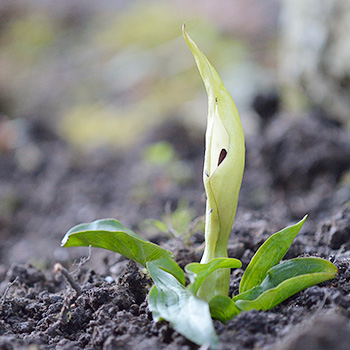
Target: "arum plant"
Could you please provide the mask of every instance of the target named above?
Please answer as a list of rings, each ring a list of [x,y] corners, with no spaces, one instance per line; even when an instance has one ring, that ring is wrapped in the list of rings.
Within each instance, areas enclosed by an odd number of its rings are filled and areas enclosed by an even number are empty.
[[[241,267],[241,261],[227,256],[227,244],[235,215],[243,173],[245,149],[243,132],[236,106],[216,71],[183,27],[184,38],[192,52],[206,89],[208,96],[208,114],[203,179],[207,197],[205,233],[205,249],[201,261],[188,264],[185,268],[185,272],[175,262],[173,253],[144,239],[114,219],[103,219],[75,226],[67,232],[60,244],[65,247],[80,246],[90,246],[102,248],[117,252],[137,262],[147,269],[154,282],[148,297],[148,304],[155,321],[162,319],[170,322],[177,331],[198,345],[208,344],[214,349],[218,341],[212,321],[215,318],[225,323],[243,311],[271,309],[294,294],[308,287],[332,278],[336,275],[337,269],[332,263],[324,259],[308,257],[281,261],[306,220],[306,215],[301,221],[274,234],[261,246],[253,257],[242,277],[238,295],[228,297],[230,269]],[[190,282],[186,287],[186,273]]]
[[[201,263],[205,264],[214,258],[221,257],[227,257],[227,244],[237,208],[238,198],[242,180],[245,160],[245,148],[243,131],[236,105],[221,80],[219,76],[206,57],[199,49],[183,27],[183,33],[185,40],[192,52],[206,89],[208,97],[208,112],[206,138],[206,148],[204,161],[203,180],[207,198],[205,228],[205,248]],[[199,296],[208,301],[216,295],[228,295],[230,270],[226,269],[221,269],[207,278],[199,292]]]

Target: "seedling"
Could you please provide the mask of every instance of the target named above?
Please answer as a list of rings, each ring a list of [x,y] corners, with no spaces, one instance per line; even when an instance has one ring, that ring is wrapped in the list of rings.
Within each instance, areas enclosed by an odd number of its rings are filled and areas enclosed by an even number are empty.
[[[185,286],[185,272],[175,263],[173,253],[144,239],[114,219],[104,219],[78,225],[69,230],[63,238],[61,245],[65,247],[80,246],[91,246],[111,250],[139,263],[149,271],[154,284],[148,295],[148,304],[155,321],[162,319],[169,321],[177,331],[198,345],[209,344],[213,349],[217,345],[218,339],[213,326],[212,317],[225,323],[241,312],[251,310],[267,310],[272,308],[299,291],[332,278],[336,275],[337,269],[332,263],[324,259],[311,257],[291,259],[280,263],[305,221],[306,215],[301,221],[274,234],[257,250],[240,281],[239,294],[230,299],[228,295],[230,268],[241,268],[241,261],[227,256],[227,244],[235,215],[242,178],[245,158],[244,137],[237,109],[231,97],[214,68],[187,33],[183,26],[183,35],[193,54],[207,92],[209,108],[203,176],[205,190],[207,196],[205,234],[205,250],[200,263],[190,263],[185,268],[190,284]]]

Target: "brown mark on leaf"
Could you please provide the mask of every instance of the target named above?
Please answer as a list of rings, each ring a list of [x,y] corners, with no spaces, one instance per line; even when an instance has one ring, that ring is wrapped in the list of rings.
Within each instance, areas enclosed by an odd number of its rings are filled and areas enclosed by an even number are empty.
[[[218,162],[218,166],[220,165],[225,158],[227,154],[227,151],[224,149],[222,149],[219,156]]]

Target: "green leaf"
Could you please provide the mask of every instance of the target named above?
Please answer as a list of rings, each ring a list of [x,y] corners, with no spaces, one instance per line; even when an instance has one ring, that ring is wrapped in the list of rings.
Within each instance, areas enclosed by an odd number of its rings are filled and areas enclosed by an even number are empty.
[[[238,259],[228,258],[214,258],[209,262],[205,264],[197,263],[191,263],[185,266],[185,270],[189,278],[191,283],[187,288],[194,294],[196,294],[198,290],[206,278],[217,269],[226,268],[239,268],[243,265]]]
[[[225,323],[230,320],[237,315],[242,311],[238,308],[233,300],[227,296],[217,295],[209,302],[210,311],[213,318],[217,319],[224,323]]]
[[[107,249],[118,253],[126,257],[139,263],[145,267],[147,262],[164,258],[172,258],[173,254],[169,251],[155,244],[150,242],[139,236],[131,230],[123,226],[119,221],[112,219],[103,219],[88,223],[81,224],[74,227],[67,232],[61,242],[61,246],[65,247],[82,246],[89,246]],[[166,264],[169,265],[168,261]]]
[[[265,277],[269,269],[279,263],[290,247],[291,244],[303,225],[307,217],[307,214],[302,220],[295,224],[287,227],[280,231],[274,234],[268,239],[264,243],[255,254],[249,264],[241,280],[239,288],[240,293],[243,293],[259,285]]]
[[[152,263],[153,263],[163,270],[167,272],[172,274],[183,286],[186,282],[186,278],[184,272],[173,259],[166,257],[164,258],[152,261]]]
[[[164,319],[172,324],[174,329],[193,342],[198,345],[202,345],[207,344],[213,347],[217,345],[218,341],[210,314],[208,303],[197,297],[193,294],[174,278],[174,276],[157,267],[153,262],[148,262],[147,268],[155,284],[148,297],[148,301],[149,307],[153,314],[154,320]]]
[[[156,286],[157,285],[153,285],[148,295],[148,306],[152,313],[153,319],[156,322],[160,321],[163,317],[161,316],[161,312],[158,311],[159,307],[158,308],[158,303],[161,303],[160,299],[161,297]]]
[[[233,300],[240,309],[248,311],[253,309],[262,310],[267,310],[272,308],[291,296],[300,291],[314,285],[330,279],[334,278],[337,272],[337,268],[330,262],[326,260],[318,258],[296,258],[284,262],[271,268],[267,273],[267,275],[260,285],[233,298]]]

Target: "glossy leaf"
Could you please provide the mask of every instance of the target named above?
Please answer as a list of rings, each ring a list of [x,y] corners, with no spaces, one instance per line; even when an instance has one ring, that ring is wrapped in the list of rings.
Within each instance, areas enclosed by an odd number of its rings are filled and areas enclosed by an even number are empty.
[[[210,262],[205,264],[197,263],[191,263],[185,266],[185,270],[188,275],[191,283],[188,288],[192,293],[196,294],[198,290],[204,281],[210,274],[215,273],[216,270],[224,268],[239,268],[243,265],[238,259],[228,258],[213,258]]]
[[[272,308],[296,293],[309,287],[330,279],[334,278],[337,272],[337,268],[330,262],[326,260],[318,258],[296,258],[284,262],[271,268],[268,272],[265,278],[260,285],[253,288],[252,289],[233,298],[238,308],[245,310],[250,310],[254,309],[261,310],[267,310]]]
[[[238,308],[233,300],[227,296],[223,296],[219,295],[215,297],[209,302],[210,311],[212,316],[212,317],[219,320],[224,323],[225,323],[230,320],[234,317],[238,315],[242,310]]]
[[[118,253],[145,266],[147,262],[160,259],[167,257],[172,258],[173,254],[169,251],[157,245],[146,240],[135,233],[131,230],[123,226],[119,221],[112,219],[102,219],[87,223],[81,224],[74,227],[68,231],[62,240],[61,246],[65,247],[82,246],[89,246],[107,249]]]
[[[166,257],[164,258],[151,261],[157,266],[163,270],[167,272],[172,274],[183,286],[186,282],[186,278],[184,272],[174,260],[170,258]]]
[[[245,160],[245,152],[244,135],[236,105],[216,71],[183,27],[183,35],[194,57],[208,95],[208,114],[206,136],[206,145],[203,174],[203,180],[207,198],[205,228],[205,248],[201,263],[208,263],[211,259],[219,257],[227,257],[227,244],[236,211],[239,193],[241,185]],[[208,301],[216,294],[227,295],[229,288],[229,270],[224,269],[207,279],[200,291],[200,296]]]
[[[295,224],[287,227],[268,238],[255,254],[249,264],[242,278],[239,288],[239,292],[243,293],[259,285],[266,276],[268,270],[279,263],[290,247],[290,246],[306,220],[307,216],[305,216],[302,220]]]
[[[155,284],[148,297],[148,302],[150,310],[152,311],[154,320],[164,319],[172,324],[174,329],[193,342],[198,345],[202,345],[207,344],[215,347],[218,341],[210,314],[208,303],[197,297],[187,289],[172,275],[159,268],[153,262],[148,262],[147,268]]]

